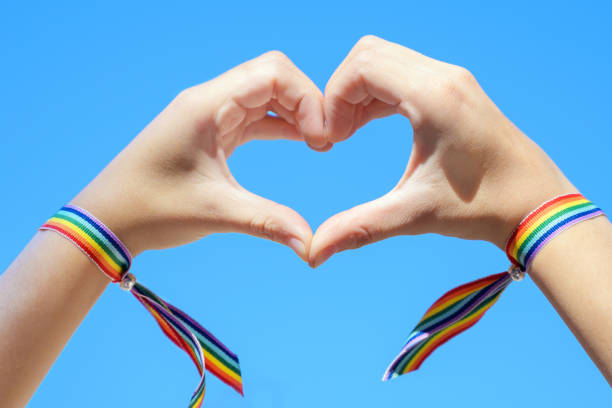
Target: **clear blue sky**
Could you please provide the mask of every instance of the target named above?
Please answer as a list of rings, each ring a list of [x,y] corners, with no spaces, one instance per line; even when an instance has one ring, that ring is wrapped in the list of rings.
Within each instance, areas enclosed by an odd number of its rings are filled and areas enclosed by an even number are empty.
[[[85,186],[181,89],[209,79],[244,61],[272,49],[282,50],[321,88],[355,42],[364,34],[376,34],[436,58],[468,67],[500,108],[525,132],[542,146],[586,196],[612,214],[610,95],[612,91],[611,7],[605,2],[508,2],[508,6],[492,6],[486,2],[301,2],[164,2],[159,4],[109,1],[95,3],[17,2],[0,6],[1,147],[0,180],[5,233],[1,238],[0,269],[5,269],[45,219]],[[383,384],[379,379],[426,308],[443,292],[462,282],[506,269],[505,255],[490,244],[435,236],[400,237],[336,256],[318,270],[311,270],[286,247],[253,237],[230,234],[213,236],[182,248],[146,253],[136,259],[133,270],[142,282],[192,315],[229,345],[241,358],[245,390],[244,400],[210,375],[205,406],[237,408],[306,407],[451,406],[455,407],[492,406],[609,407],[612,396],[608,385],[548,302],[529,279],[512,286],[476,327],[441,347],[418,371]],[[163,336],[145,310],[130,295],[110,286],[66,348],[32,400],[30,407],[186,406],[198,379],[191,362]],[[395,117],[372,123],[329,153],[318,154],[295,142],[254,142],[237,150],[228,164],[244,187],[297,209],[314,229],[333,213],[379,196],[391,188],[403,172],[412,145],[409,121]]]

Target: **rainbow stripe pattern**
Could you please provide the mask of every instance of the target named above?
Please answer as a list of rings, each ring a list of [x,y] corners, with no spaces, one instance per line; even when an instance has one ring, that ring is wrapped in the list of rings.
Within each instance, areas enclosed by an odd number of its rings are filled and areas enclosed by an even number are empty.
[[[44,224],[39,228],[43,230],[52,230],[60,234],[74,243],[86,254],[113,283],[119,282],[124,274],[131,267],[131,254],[121,242],[107,227],[88,212],[75,206],[67,205],[62,208]]]
[[[206,369],[243,396],[243,391],[240,367],[238,357],[214,336],[181,310],[160,298],[142,285],[137,282],[131,291],[153,316],[166,336],[189,355],[200,371],[201,368],[198,359],[199,352],[197,349],[199,344],[204,358]],[[195,338],[192,346],[191,335]]]
[[[205,392],[205,370],[209,371],[238,392],[243,395],[241,372],[238,358],[214,336],[181,310],[166,302],[142,285],[138,283],[128,271],[131,265],[131,255],[128,250],[114,234],[101,222],[88,212],[76,206],[66,205],[39,228],[43,230],[50,230],[60,234],[74,243],[87,255],[112,282],[120,282],[123,288],[130,291],[154,318],[165,335],[177,346],[187,353],[196,366],[201,377],[196,390],[193,394],[189,406],[191,408],[201,408]]]
[[[559,196],[544,203],[526,217],[511,235],[507,242],[506,253],[511,262],[515,265],[520,267],[523,271],[527,271],[536,254],[553,238],[566,229],[580,222],[603,214],[603,211],[581,195],[576,193]]]
[[[483,278],[460,286],[446,293],[431,306],[409,336],[407,341],[400,353],[389,366],[383,376],[383,382],[418,369],[426,358],[438,347],[455,336],[471,327],[480,320],[487,310],[491,308],[508,285],[514,280],[520,280],[529,267],[534,258],[544,245],[564,230],[577,223],[604,214],[602,210],[579,194],[566,194],[547,201],[525,217],[507,240],[506,253],[512,264],[508,271]]]
[[[383,376],[383,382],[401,375],[418,369],[426,358],[437,348],[452,338],[476,324],[490,307],[496,302],[505,288],[511,283],[512,279],[507,271],[470,282],[453,289],[445,294],[432,305],[409,335],[406,343],[399,354],[388,367]]]

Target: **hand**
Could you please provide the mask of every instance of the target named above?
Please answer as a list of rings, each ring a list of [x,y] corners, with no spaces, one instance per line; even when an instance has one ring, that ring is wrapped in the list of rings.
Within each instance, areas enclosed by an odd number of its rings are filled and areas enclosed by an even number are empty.
[[[326,138],[333,144],[347,139],[359,128],[371,120],[398,113],[408,118],[413,126],[413,148],[404,174],[394,189],[382,197],[331,217],[319,227],[310,246],[309,263],[316,267],[337,252],[358,247],[399,234],[438,233],[462,238],[487,240],[502,248],[508,235],[526,214],[542,202],[554,196],[576,190],[544,152],[509,121],[486,95],[474,78],[466,69],[432,59],[399,45],[369,35],[358,42],[330,79],[325,91]]]
[[[279,139],[304,140],[321,151],[330,148],[323,136],[323,96],[318,88],[280,52],[270,52],[243,64],[208,82],[185,90],[117,156],[101,174],[74,199],[73,203],[87,209],[112,229],[134,254],[150,249],[176,246],[193,241],[215,232],[241,232],[267,238],[289,246],[305,260],[312,233],[306,221],[291,209],[253,194],[241,187],[232,176],[225,162],[237,146],[254,139]],[[268,115],[268,111],[276,112],[277,117]]]

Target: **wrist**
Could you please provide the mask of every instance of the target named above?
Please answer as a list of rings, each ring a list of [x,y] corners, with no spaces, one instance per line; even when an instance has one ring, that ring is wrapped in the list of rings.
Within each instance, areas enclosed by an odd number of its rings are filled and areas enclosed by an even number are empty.
[[[604,215],[602,210],[579,193],[572,193],[558,196],[541,204],[527,215],[515,229],[506,243],[505,252],[512,264],[524,272],[529,271],[531,264],[540,251],[551,241],[568,229],[581,222]]]
[[[519,200],[507,203],[499,208],[503,211],[498,212],[498,219],[494,227],[492,227],[490,232],[491,242],[504,251],[508,240],[513,232],[525,217],[545,202],[553,198],[566,194],[577,193],[578,191],[575,187],[569,185],[556,188],[544,189],[530,194],[526,194]],[[515,197],[520,197],[520,193],[512,195]]]
[[[129,192],[126,185],[118,182],[114,183],[104,183],[100,176],[93,181],[74,198],[70,202],[70,204],[83,208],[97,218],[112,231],[127,248],[134,257],[147,249],[142,236],[142,219],[146,219],[148,213],[140,203],[137,197]]]
[[[578,282],[583,275],[574,273],[585,258],[610,258],[609,246],[612,241],[612,226],[606,216],[599,216],[580,223],[565,231],[545,246],[533,261],[529,274],[535,281],[545,283],[560,279],[564,280],[569,279]],[[559,276],[559,270],[568,271],[567,276]],[[610,265],[607,260],[604,265]]]
[[[503,156],[508,158],[502,165],[501,170],[495,178],[502,187],[496,190],[496,199],[491,202],[496,203],[495,213],[496,225],[491,234],[492,242],[501,249],[505,251],[505,245],[512,232],[526,216],[548,200],[565,194],[578,193],[578,189],[573,185],[544,151],[536,144],[513,125],[509,123],[514,131],[505,139],[510,143],[506,143]]]

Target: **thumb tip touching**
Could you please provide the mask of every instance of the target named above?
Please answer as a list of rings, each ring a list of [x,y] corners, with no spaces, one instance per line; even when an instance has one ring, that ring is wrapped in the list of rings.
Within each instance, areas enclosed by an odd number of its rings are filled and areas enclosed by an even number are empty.
[[[339,251],[337,247],[333,245],[331,245],[315,253],[310,251],[308,259],[308,263],[312,268],[316,268],[321,265]]]
[[[342,219],[342,214],[338,214],[325,221],[317,230],[313,237],[309,248],[308,259],[308,263],[312,268],[316,268],[320,266],[335,254],[350,248],[350,246],[346,239],[346,236],[354,235],[347,228],[343,227],[346,223]]]
[[[406,229],[405,218],[400,215],[402,205],[390,193],[375,200],[357,206],[333,216],[324,222],[317,230],[312,239],[308,256],[309,265],[314,268],[320,266],[335,254],[350,249],[355,249],[401,233]]]
[[[275,236],[268,236],[267,238],[278,242],[285,245],[294,251],[300,258],[306,262],[308,261],[309,251],[313,235],[309,225],[302,218],[299,222],[297,218],[292,221],[288,221],[285,225],[285,231],[280,233]],[[280,230],[284,229],[281,225]]]
[[[294,237],[290,237],[287,243],[287,246],[291,248],[302,260],[307,261],[308,259],[307,245],[300,239]]]
[[[238,201],[245,203],[237,208],[235,215],[239,220],[240,229],[250,234],[276,241],[289,247],[313,268],[317,268],[335,254],[348,249],[354,249],[400,233],[404,224],[404,217],[398,215],[399,210],[397,202],[388,195],[337,214],[325,221],[316,231],[314,235],[308,223],[301,215],[291,208],[257,196],[243,189],[239,194],[246,194]]]

